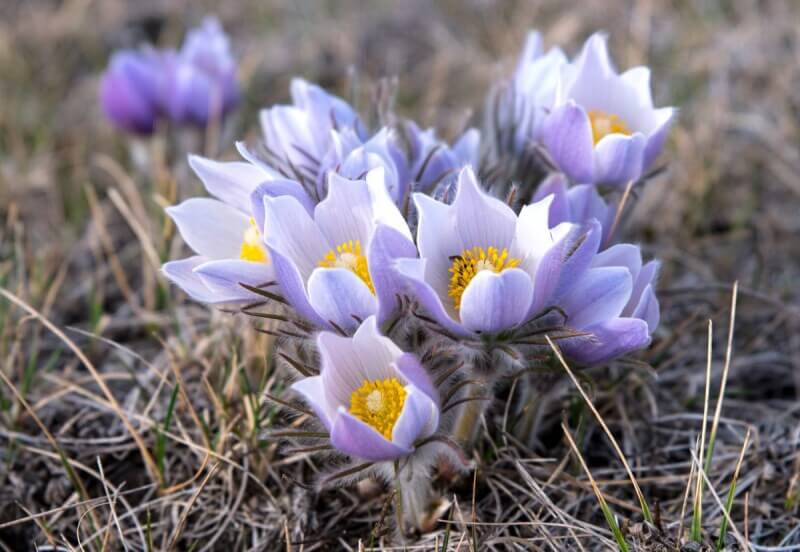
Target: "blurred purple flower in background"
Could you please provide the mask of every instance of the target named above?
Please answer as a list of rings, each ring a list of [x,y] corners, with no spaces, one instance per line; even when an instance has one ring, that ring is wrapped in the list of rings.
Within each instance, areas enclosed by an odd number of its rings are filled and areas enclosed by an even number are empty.
[[[100,90],[101,107],[110,121],[122,130],[139,134],[150,134],[155,130],[157,121],[163,119],[179,124],[191,124],[203,127],[214,119],[221,118],[237,105],[240,95],[235,62],[231,54],[229,40],[216,17],[207,17],[200,27],[190,30],[180,50],[158,50],[148,47],[137,50],[124,50],[113,54],[109,67],[102,78]]]

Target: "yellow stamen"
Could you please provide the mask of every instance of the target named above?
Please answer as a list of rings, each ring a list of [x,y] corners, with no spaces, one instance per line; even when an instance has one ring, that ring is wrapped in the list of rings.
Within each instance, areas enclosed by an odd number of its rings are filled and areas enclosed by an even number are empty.
[[[510,257],[507,247],[500,250],[494,247],[485,248],[476,246],[471,249],[463,251],[460,256],[454,257],[449,271],[451,276],[447,294],[453,299],[456,311],[460,309],[462,295],[470,282],[481,270],[488,270],[497,273],[510,268],[514,268],[520,265],[521,259]]]
[[[391,440],[393,429],[402,411],[407,393],[400,381],[396,378],[389,378],[382,380],[366,381],[355,391],[351,394],[350,405],[350,414],[374,428],[386,438]]]
[[[327,253],[323,259],[319,261],[319,266],[325,268],[344,268],[349,270],[358,276],[367,286],[372,294],[376,293],[369,273],[367,259],[362,253],[360,240],[350,240],[337,246],[335,251],[331,250]]]
[[[597,110],[595,110],[588,113],[592,128],[593,141],[596,145],[601,139],[610,134],[621,134],[629,136],[633,133],[624,120],[617,115]]]
[[[250,225],[244,232],[243,241],[240,250],[240,259],[255,262],[267,262],[268,259],[266,251],[262,244],[263,244],[261,233],[257,227],[255,219],[250,217]]]

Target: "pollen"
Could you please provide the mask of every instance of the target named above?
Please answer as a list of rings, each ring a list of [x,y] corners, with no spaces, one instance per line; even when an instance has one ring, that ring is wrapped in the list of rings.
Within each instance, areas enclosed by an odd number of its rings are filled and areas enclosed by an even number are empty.
[[[451,275],[447,294],[453,299],[455,310],[460,310],[462,296],[466,288],[475,276],[482,270],[489,270],[498,274],[506,269],[517,267],[521,263],[520,259],[510,256],[507,247],[500,250],[494,247],[485,248],[476,246],[471,249],[465,250],[460,255],[453,258],[449,271]]]
[[[601,139],[610,134],[622,134],[628,136],[632,134],[631,130],[623,119],[616,114],[608,113],[603,111],[595,110],[588,113],[591,124],[594,144],[596,145]]]
[[[354,416],[372,427],[387,439],[391,440],[394,427],[402,411],[407,394],[406,390],[397,378],[387,378],[382,380],[365,381],[358,389],[351,394],[350,405],[350,413]]]
[[[369,273],[367,260],[365,255],[363,255],[360,240],[350,240],[337,246],[335,250],[330,250],[319,263],[319,266],[325,268],[344,268],[349,270],[361,279],[367,286],[372,294],[375,294],[374,286]]]
[[[243,241],[240,248],[240,259],[253,262],[267,262],[268,258],[267,253],[262,243],[261,233],[258,229],[254,218],[250,217],[250,224],[243,234]]]

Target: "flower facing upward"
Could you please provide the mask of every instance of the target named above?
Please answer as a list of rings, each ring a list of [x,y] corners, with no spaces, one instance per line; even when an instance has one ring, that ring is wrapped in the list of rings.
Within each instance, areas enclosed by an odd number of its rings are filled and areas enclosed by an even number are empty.
[[[552,110],[542,123],[541,135],[543,144],[559,169],[577,183],[591,183],[621,186],[638,179],[650,168],[662,149],[675,111],[672,107],[654,108],[650,88],[650,70],[645,67],[636,67],[621,74],[617,73],[609,57],[605,35],[595,34],[588,39],[580,55],[574,62],[562,66],[556,95]]]
[[[367,173],[365,180],[350,180],[329,172],[327,197],[315,206],[305,195],[305,201],[288,195],[274,197],[261,193],[260,186],[252,196],[255,218],[263,233],[270,258],[274,261],[276,278],[286,299],[302,317],[321,328],[350,330],[370,315],[377,314],[382,323],[384,312],[379,310],[379,304],[393,305],[396,292],[386,275],[387,265],[381,260],[386,256],[405,254],[411,238],[407,224],[389,195],[384,182],[384,169],[378,168]],[[378,225],[384,225],[401,237],[401,245],[389,244],[384,252],[384,243],[373,239]]]
[[[587,266],[599,245],[599,225],[595,223],[581,226],[565,223],[551,229],[547,220],[552,197],[524,207],[518,216],[504,203],[480,190],[472,169],[466,168],[459,174],[457,193],[451,206],[419,193],[413,196],[419,215],[417,242],[420,257],[398,259],[394,265],[431,316],[446,329],[458,335],[473,335],[480,332],[498,333],[513,329],[525,323],[551,304],[561,287],[572,278],[571,274]]]
[[[439,399],[430,377],[414,355],[402,352],[391,340],[378,332],[375,317],[368,317],[358,328],[353,337],[343,337],[327,332],[320,333],[317,340],[321,361],[320,375],[299,380],[291,388],[302,394],[329,432],[332,446],[345,454],[368,461],[389,461],[412,454],[418,441],[430,436],[436,431],[439,421]]]

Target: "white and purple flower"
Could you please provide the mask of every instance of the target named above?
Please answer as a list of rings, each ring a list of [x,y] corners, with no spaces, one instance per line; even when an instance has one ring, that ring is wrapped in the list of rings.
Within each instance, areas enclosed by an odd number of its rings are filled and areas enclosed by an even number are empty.
[[[403,352],[388,338],[379,334],[375,317],[370,316],[362,323],[352,337],[342,337],[329,332],[321,332],[316,338],[321,360],[320,375],[302,379],[292,384],[292,389],[303,396],[329,432],[331,444],[340,451],[355,458],[375,462],[389,461],[412,455],[418,442],[434,434],[439,424],[439,396],[428,374],[413,354]]]
[[[192,155],[188,161],[213,198],[191,198],[167,210],[185,241],[196,254],[190,258],[165,263],[162,268],[164,274],[193,298],[201,302],[216,303],[253,302],[259,297],[242,287],[240,282],[257,287],[273,282],[274,275],[260,231],[256,226],[251,210],[250,196],[257,186],[265,180],[265,174],[259,167],[243,162],[218,162]],[[280,188],[283,181],[270,181],[267,186]]]
[[[368,317],[377,313],[381,324],[391,310],[397,291],[385,259],[413,254],[414,249],[407,224],[388,192],[384,180],[384,168],[377,168],[367,173],[365,180],[351,180],[329,172],[326,199],[315,205],[297,183],[293,190],[285,189],[285,195],[274,195],[260,186],[252,195],[253,209],[258,228],[262,229],[269,255],[274,264],[276,277],[285,298],[301,316],[321,328],[351,330]],[[385,226],[387,239],[374,239],[379,225]]]
[[[419,217],[417,240],[419,258],[399,259],[393,264],[430,316],[455,335],[474,336],[480,333],[496,334],[512,330],[529,321],[549,306],[562,290],[587,269],[599,245],[600,229],[596,222],[582,226],[564,223],[551,229],[549,222],[551,197],[525,207],[518,215],[506,204],[481,190],[471,169],[466,167],[459,175],[457,193],[451,206],[421,194],[413,194]]]
[[[643,265],[639,247],[629,244],[617,244],[596,255],[590,267],[560,301],[560,305],[567,316],[566,326],[591,334],[585,337],[570,338],[559,342],[567,357],[585,364],[595,364],[608,361],[633,351],[647,347],[660,319],[660,311],[654,288],[659,265],[658,261],[651,261]]]
[[[623,186],[642,177],[652,165],[663,148],[675,111],[673,107],[654,108],[650,89],[650,70],[646,67],[635,67],[621,74],[617,73],[610,59],[605,35],[595,34],[588,39],[580,55],[573,63],[562,66],[560,78],[552,110],[542,123],[541,134],[542,142],[559,169],[577,183],[590,183],[614,186]]]

